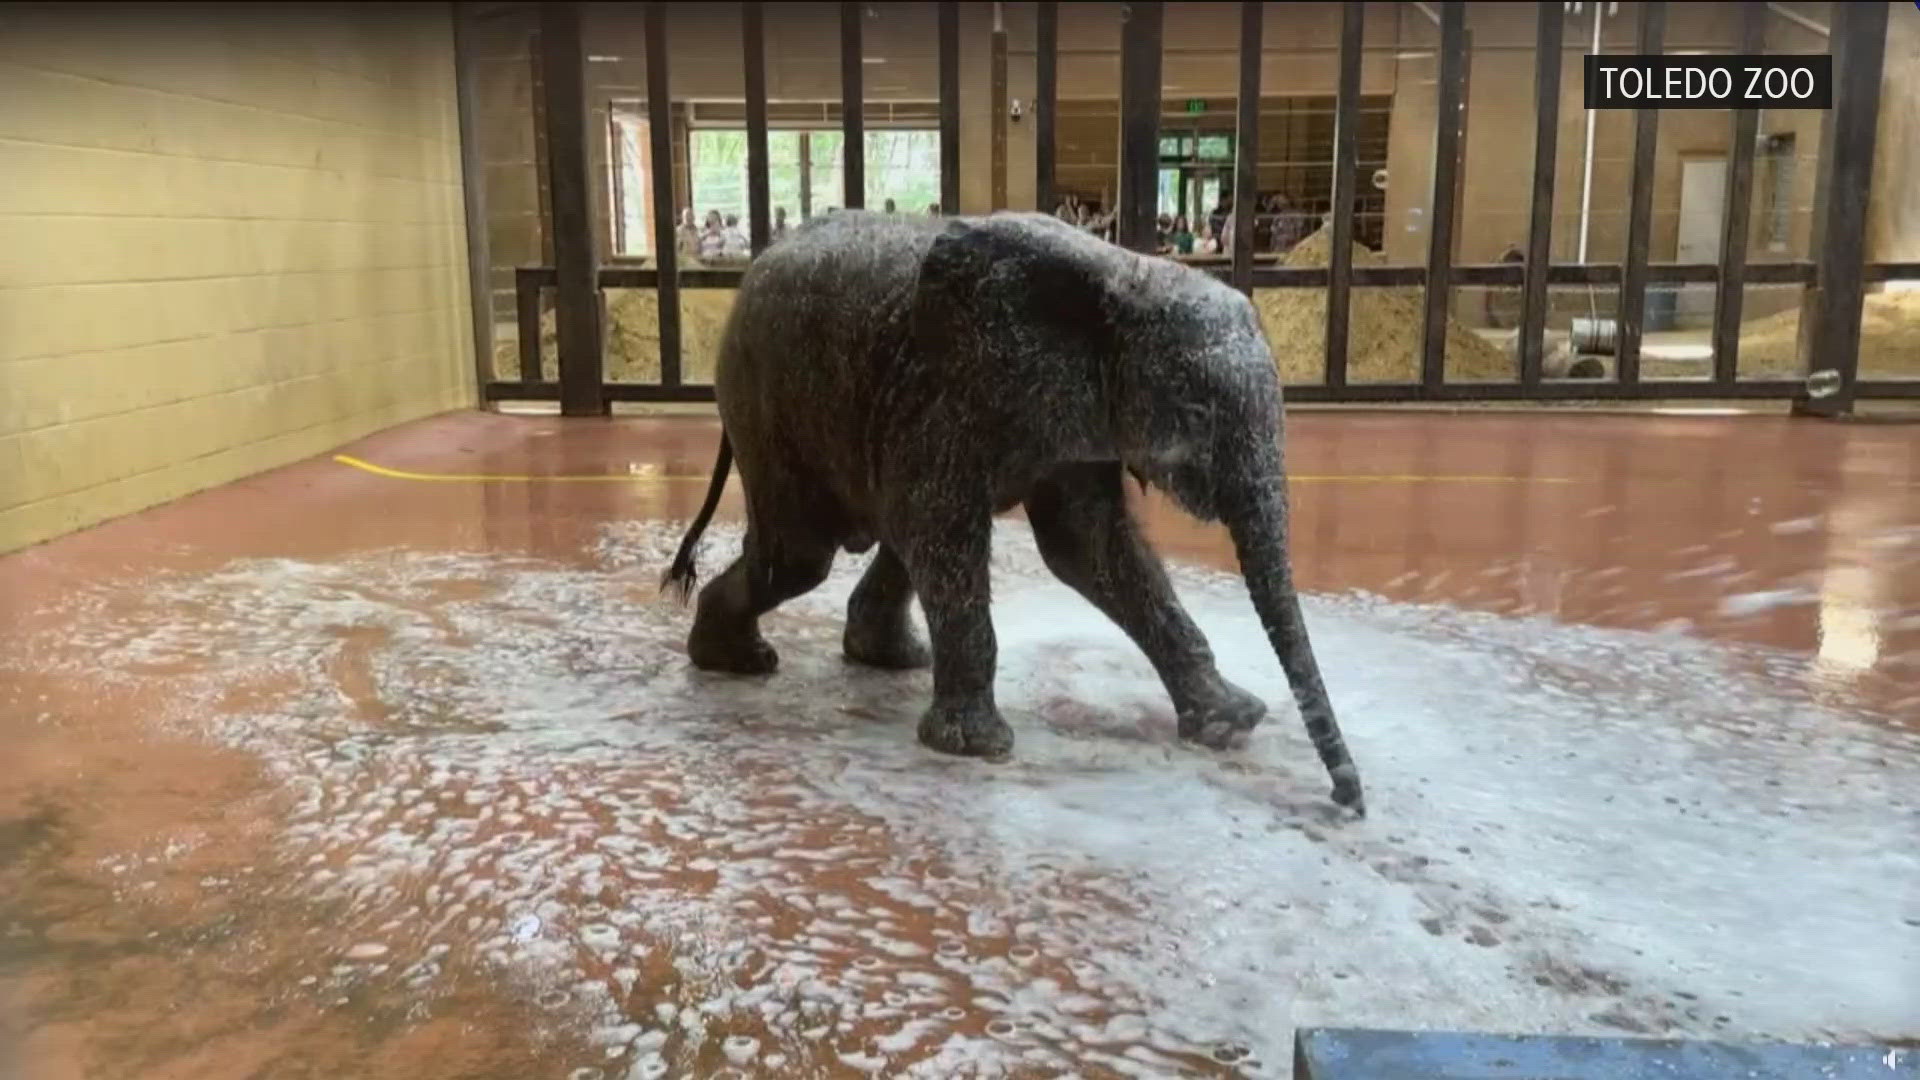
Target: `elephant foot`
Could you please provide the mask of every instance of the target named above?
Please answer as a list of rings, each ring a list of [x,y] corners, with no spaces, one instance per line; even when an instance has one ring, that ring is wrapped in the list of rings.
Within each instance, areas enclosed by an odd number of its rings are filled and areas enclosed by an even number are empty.
[[[1334,784],[1331,797],[1336,804],[1351,809],[1358,817],[1366,817],[1364,799],[1356,768],[1350,763],[1336,767],[1332,772]]]
[[[923,715],[918,728],[919,742],[930,748],[947,754],[1002,760],[1010,754],[1014,740],[1012,729],[991,705],[945,705],[936,703]]]
[[[848,661],[872,667],[889,670],[907,670],[927,668],[933,660],[928,648],[909,627],[877,629],[849,622],[843,637],[843,651]]]
[[[778,654],[757,632],[750,630],[744,634],[724,634],[706,631],[697,626],[688,639],[687,652],[692,663],[701,670],[742,675],[763,675],[773,673],[778,668]]]
[[[1245,744],[1247,734],[1267,715],[1267,705],[1255,696],[1222,680],[1215,691],[1187,704],[1178,714],[1178,733],[1180,738],[1214,750],[1234,749]]]

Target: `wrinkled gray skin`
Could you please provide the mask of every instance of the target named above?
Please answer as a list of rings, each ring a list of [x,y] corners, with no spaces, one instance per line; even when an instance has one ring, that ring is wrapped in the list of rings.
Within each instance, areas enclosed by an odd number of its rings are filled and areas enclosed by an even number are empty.
[[[1181,606],[1124,502],[1126,474],[1164,491],[1195,517],[1228,525],[1252,599],[1341,804],[1362,811],[1362,795],[1309,642],[1289,568],[1278,375],[1253,308],[1244,296],[1209,276],[1169,261],[1141,257],[1042,214],[940,219],[841,212],[805,224],[748,269],[727,327],[714,383],[725,434],[708,501],[667,578],[686,592],[694,582],[692,554],[736,455],[749,511],[743,555],[701,590],[688,653],[700,669],[748,674],[773,672],[778,659],[757,628],[759,616],[822,583],[837,552],[880,549],[850,599],[843,649],[851,661],[886,668],[933,666],[933,700],[918,726],[922,743],[948,753],[998,758],[1010,752],[1014,736],[995,705],[996,642],[988,608],[991,517],[1023,504],[1047,566],[1127,632],[1153,663],[1175,705],[1180,737],[1214,748],[1234,745],[1265,715],[1265,704],[1219,675],[1208,643]],[[919,642],[908,613],[918,594],[933,646]]]

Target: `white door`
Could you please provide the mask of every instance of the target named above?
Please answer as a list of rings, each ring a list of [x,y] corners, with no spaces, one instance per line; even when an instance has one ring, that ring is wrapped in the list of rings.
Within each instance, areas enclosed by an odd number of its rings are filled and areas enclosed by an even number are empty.
[[[1676,261],[1685,264],[1718,262],[1725,203],[1727,161],[1722,158],[1686,158],[1682,162]],[[1714,287],[1708,283],[1684,286],[1677,299],[1678,313],[1710,317],[1713,305]]]

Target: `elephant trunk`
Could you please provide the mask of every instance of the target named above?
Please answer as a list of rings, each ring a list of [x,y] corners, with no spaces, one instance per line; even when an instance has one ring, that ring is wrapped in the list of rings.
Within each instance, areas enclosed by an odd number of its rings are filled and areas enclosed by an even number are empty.
[[[1363,796],[1358,774],[1339,729],[1309,638],[1291,571],[1287,545],[1288,512],[1285,482],[1276,456],[1267,468],[1258,469],[1251,480],[1226,494],[1222,509],[1253,604],[1290,684],[1308,734],[1333,783],[1332,800],[1364,815]]]

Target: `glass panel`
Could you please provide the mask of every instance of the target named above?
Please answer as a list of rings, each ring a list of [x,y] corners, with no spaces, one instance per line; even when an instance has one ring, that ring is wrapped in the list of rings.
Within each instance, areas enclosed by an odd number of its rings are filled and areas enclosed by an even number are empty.
[[[1160,168],[1158,175],[1158,186],[1157,209],[1160,214],[1176,215],[1182,212],[1179,203],[1179,168]]]
[[[1196,205],[1196,214],[1210,219],[1219,203],[1222,181],[1219,176],[1210,174],[1200,178],[1198,182],[1198,199]]]
[[[801,192],[800,147],[802,134],[796,130],[769,131],[768,139],[770,211],[773,224],[780,222],[780,211],[784,209],[788,228],[800,221]]]
[[[868,208],[882,209],[890,198],[897,212],[915,214],[925,213],[940,202],[939,134],[937,130],[913,130],[887,129],[866,132],[865,192]]]
[[[646,257],[652,250],[651,221],[651,181],[645,169],[648,152],[648,127],[644,116],[632,113],[615,112],[614,123],[616,133],[615,160],[617,221],[615,254],[624,257]]]
[[[810,217],[844,205],[844,196],[842,160],[843,132],[836,130],[812,130],[809,135],[810,180],[809,185]]]
[[[1207,161],[1230,161],[1233,157],[1232,137],[1227,135],[1202,135],[1198,140],[1198,158]]]
[[[746,134],[742,129],[701,129],[690,132],[689,145],[692,204],[697,216],[703,219],[710,210],[744,219],[747,207]]]

